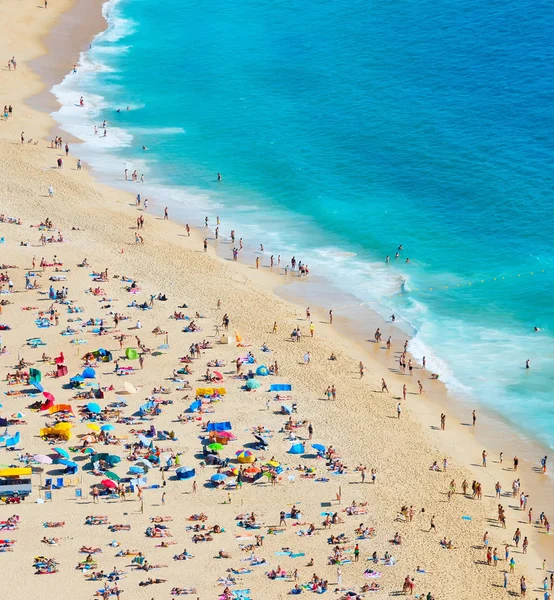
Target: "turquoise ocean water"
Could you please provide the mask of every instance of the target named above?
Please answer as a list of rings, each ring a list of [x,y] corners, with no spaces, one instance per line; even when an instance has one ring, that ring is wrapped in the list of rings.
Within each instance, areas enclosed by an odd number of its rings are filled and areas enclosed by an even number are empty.
[[[221,215],[224,236],[233,228],[254,248],[261,243],[286,264],[292,255],[349,292],[357,304],[398,316],[400,324],[416,334],[410,348],[416,356],[423,356],[462,397],[500,411],[522,431],[554,447],[554,261],[554,218],[553,214],[554,98],[554,13],[544,1],[376,2],[321,0],[225,3],[168,1],[158,6],[144,0],[111,0],[103,7],[110,26],[81,57],[79,69],[53,89],[63,106],[55,116],[64,128],[85,141],[78,152],[106,180],[141,192],[161,207],[169,205],[172,217],[200,225],[205,215]],[[124,168],[144,174],[145,184],[122,183]],[[107,119],[108,137],[94,136],[92,127]],[[76,106],[81,95],[85,96],[85,109]],[[400,243],[404,248],[399,259],[393,258]],[[533,369],[523,368],[528,357]]]

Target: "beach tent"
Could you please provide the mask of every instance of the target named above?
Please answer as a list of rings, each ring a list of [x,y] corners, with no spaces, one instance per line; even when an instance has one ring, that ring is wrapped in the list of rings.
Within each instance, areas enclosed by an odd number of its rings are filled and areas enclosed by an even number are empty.
[[[60,404],[49,407],[49,414],[54,414],[60,412],[69,412],[73,414],[73,410],[71,405],[65,404]]]
[[[271,384],[270,387],[270,391],[273,392],[291,391],[292,389],[292,385],[290,384]]]
[[[70,377],[70,382],[71,386],[75,388],[79,388],[83,386],[84,382],[84,380],[82,376],[78,375],[71,378]]]
[[[32,475],[32,467],[19,467],[17,468],[4,468],[0,469],[0,477],[5,477],[28,476]]]
[[[254,379],[248,379],[246,383],[246,388],[247,386],[248,390],[258,389],[261,385],[261,384],[258,380]]]
[[[213,396],[214,394],[221,395],[225,395],[226,393],[226,389],[224,388],[196,388],[196,397],[207,396]]]
[[[60,459],[56,461],[58,465],[59,464],[66,466],[66,470],[68,474],[76,474],[78,471],[78,464],[73,461],[66,459]]]
[[[201,406],[201,401],[197,400],[193,402],[190,405],[188,410],[191,412],[195,412],[199,410]]]
[[[21,439],[20,432],[16,432],[14,436],[7,438],[5,442],[6,448],[14,447],[19,443]]]
[[[182,466],[184,467],[179,467],[176,471],[176,473],[177,479],[182,480],[193,478],[197,475],[194,468],[190,467]]]
[[[44,392],[44,389],[41,383],[35,380],[31,379],[30,380],[30,384],[36,389],[40,392]]]
[[[290,415],[292,414],[292,408],[287,405],[283,404],[282,406],[281,404],[281,411],[283,414]]]
[[[40,431],[40,436],[43,437],[55,436],[66,441],[71,438],[71,432],[72,424],[67,422],[57,423],[54,427],[42,428]]]
[[[40,383],[42,379],[42,374],[40,370],[34,368],[30,368],[29,371],[29,375],[31,380],[35,382]]]
[[[139,356],[137,351],[135,349],[131,348],[127,348],[125,352],[125,355],[128,360],[136,360],[138,357]]]
[[[93,353],[94,357],[100,361],[103,362],[110,362],[112,359],[112,353],[102,348],[100,348],[100,349],[94,352]]]
[[[208,423],[207,427],[207,431],[209,432],[214,431],[218,432],[221,431],[231,431],[232,427],[230,422],[219,422],[217,423]]]
[[[268,376],[269,374],[269,369],[264,365],[260,365],[256,370],[256,375],[261,376]]]
[[[293,444],[289,450],[290,455],[291,454],[303,454],[305,451],[304,445],[301,443],[295,443],[297,444]]]
[[[81,376],[85,379],[94,379],[96,378],[96,374],[95,370],[91,367],[86,367],[83,371]]]
[[[68,370],[67,366],[63,365],[57,365],[56,376],[58,378],[65,376],[68,374]]]

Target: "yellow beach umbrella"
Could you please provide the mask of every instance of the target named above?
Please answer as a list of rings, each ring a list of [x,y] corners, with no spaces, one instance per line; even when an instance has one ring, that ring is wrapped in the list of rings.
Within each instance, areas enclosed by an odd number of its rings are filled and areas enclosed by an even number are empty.
[[[94,423],[91,423],[87,425],[88,428],[94,431],[100,431],[100,426]]]

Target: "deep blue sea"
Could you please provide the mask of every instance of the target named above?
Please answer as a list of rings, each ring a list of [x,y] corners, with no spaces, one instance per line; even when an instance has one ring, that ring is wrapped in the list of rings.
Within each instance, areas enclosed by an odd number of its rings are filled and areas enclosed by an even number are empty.
[[[103,7],[110,26],[81,57],[79,69],[53,90],[63,104],[56,116],[64,128],[85,141],[79,152],[102,178],[141,193],[160,207],[169,206],[171,216],[200,226],[205,215],[222,218],[221,235],[233,229],[253,248],[263,243],[267,254],[281,254],[283,266],[293,255],[352,294],[356,303],[396,316],[416,335],[410,348],[416,356],[426,355],[428,364],[473,407],[481,404],[500,411],[524,433],[554,447],[554,175],[554,12],[550,1],[445,1],[277,0],[267,3],[251,0],[238,2],[111,0]],[[145,184],[123,183],[124,168],[144,174]],[[102,120],[107,119],[107,137],[102,137]],[[75,106],[83,94],[86,108]]]

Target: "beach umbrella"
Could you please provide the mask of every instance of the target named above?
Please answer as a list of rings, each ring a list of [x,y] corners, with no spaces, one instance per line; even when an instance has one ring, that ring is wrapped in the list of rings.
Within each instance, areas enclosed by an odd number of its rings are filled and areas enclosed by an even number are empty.
[[[41,454],[37,454],[33,456],[33,459],[40,464],[52,464],[53,461],[51,457]]]
[[[293,444],[289,450],[290,455],[291,454],[303,454],[305,451],[304,445],[301,443],[295,443],[297,444]]]
[[[54,402],[55,400],[55,398],[53,394],[49,392],[43,392],[43,396],[49,401]]]
[[[70,459],[70,455],[68,451],[63,448],[58,447],[54,447],[53,450],[57,453],[64,458],[69,459]]]
[[[82,383],[84,382],[84,378],[80,375],[77,375],[72,378],[70,378],[70,382],[73,383]]]
[[[11,415],[11,417],[15,419],[20,419],[25,417],[25,414],[21,413],[22,412],[18,412]]]
[[[90,423],[86,425],[88,428],[94,431],[100,431],[100,427],[98,424],[94,423]]]
[[[132,466],[129,468],[129,472],[133,474],[144,474],[145,472],[145,471],[142,467],[138,466]]]
[[[254,389],[258,389],[261,385],[261,384],[258,380],[254,379],[248,379],[246,383],[246,387],[250,390]]]
[[[111,471],[106,471],[104,474],[107,478],[113,481],[118,481],[122,478],[120,476],[115,473]]]
[[[267,462],[266,465],[271,467],[276,468],[280,466],[280,463],[274,460],[271,460]]]
[[[223,375],[218,371],[214,371],[213,375],[214,375],[217,380],[222,381],[223,381]]]
[[[237,452],[236,451],[236,456],[239,463],[250,463],[254,462],[255,458],[254,454],[249,450],[242,450]]]
[[[113,424],[107,423],[109,424],[102,425],[100,429],[103,431],[112,431],[116,428],[115,427]]]
[[[109,479],[103,479],[101,482],[101,484],[105,487],[109,489],[115,489],[117,488],[117,484],[113,481]]]
[[[116,455],[109,454],[105,456],[105,457],[106,462],[111,466],[112,466],[121,462],[121,457],[120,457]]]
[[[224,447],[222,444],[216,442],[209,445],[208,446],[209,449],[213,451],[219,451],[225,448]]]
[[[310,446],[314,449],[319,453],[324,454],[326,450],[324,445],[318,444],[313,444]]]
[[[92,413],[97,414],[101,413],[101,408],[98,403],[91,402],[86,405],[88,410]]]
[[[176,472],[177,477],[179,480],[183,480],[193,478],[197,475],[194,468],[186,466],[184,466],[177,469]]]
[[[132,394],[137,393],[137,389],[131,383],[127,381],[124,382],[124,387],[126,391],[130,394]]]
[[[213,482],[219,483],[224,481],[228,478],[227,477],[225,474],[219,473],[215,473],[217,474],[212,475],[211,480]]]
[[[140,458],[142,459],[138,459],[134,464],[136,465],[140,465],[141,464],[147,467],[148,468],[153,468],[153,464],[148,460],[144,458]]]
[[[267,376],[269,375],[269,371],[267,367],[264,365],[260,365],[256,370],[256,375],[261,376]]]
[[[90,447],[87,447],[83,449],[82,448],[81,453],[88,454],[94,454],[95,452],[95,450],[94,449]]]

